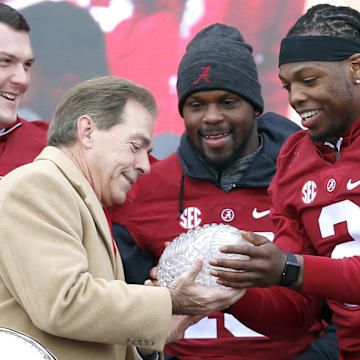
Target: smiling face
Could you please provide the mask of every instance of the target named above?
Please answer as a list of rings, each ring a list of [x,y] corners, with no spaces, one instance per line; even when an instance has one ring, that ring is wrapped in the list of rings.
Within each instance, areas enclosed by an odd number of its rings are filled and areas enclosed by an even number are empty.
[[[125,201],[126,195],[130,189],[132,184],[136,182],[139,174],[148,174],[150,170],[148,155],[152,145],[153,121],[152,115],[141,105],[137,102],[129,100],[125,106],[122,116],[123,122],[105,130],[94,128],[91,133],[91,144],[90,149],[87,154],[88,179],[100,201],[105,206],[110,206],[119,204]]]
[[[212,165],[218,167],[225,167],[238,158],[246,156],[256,150],[258,143],[257,129],[254,109],[251,104],[239,95],[227,91],[219,90],[204,91],[198,92],[191,95],[185,100],[183,108],[183,114],[187,134],[192,144],[205,159]]]
[[[339,137],[344,135],[353,122],[359,117],[359,107],[355,89],[358,85],[354,85],[353,72],[351,68],[352,62],[349,60],[335,62],[315,61],[296,62],[284,64],[280,66],[280,72],[279,76],[288,94],[290,104],[302,118],[302,125],[308,129],[310,137],[315,141],[329,141],[335,144]]]
[[[29,69],[33,62],[33,56],[28,33],[24,31],[18,31],[13,29],[4,23],[0,23],[0,30],[1,34],[0,41],[0,129],[5,128],[15,122],[17,115],[17,110],[26,91],[29,85],[30,79]]]

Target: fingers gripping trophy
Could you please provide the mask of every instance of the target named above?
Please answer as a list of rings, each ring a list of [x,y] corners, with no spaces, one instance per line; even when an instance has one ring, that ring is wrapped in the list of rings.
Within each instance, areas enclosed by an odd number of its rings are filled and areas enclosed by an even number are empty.
[[[250,245],[252,244],[242,238],[240,230],[232,226],[223,224],[216,224],[214,223],[195,228],[183,233],[174,239],[165,249],[159,261],[158,268],[158,280],[161,286],[165,286],[169,287],[172,282],[189,268],[199,258],[203,258],[203,264],[202,269],[196,278],[195,282],[203,287],[218,289],[224,289],[225,287],[217,283],[216,277],[210,275],[210,270],[214,267],[209,264],[209,260],[214,258],[247,259],[247,256],[238,254],[225,254],[220,252],[219,248],[224,245],[246,244]]]

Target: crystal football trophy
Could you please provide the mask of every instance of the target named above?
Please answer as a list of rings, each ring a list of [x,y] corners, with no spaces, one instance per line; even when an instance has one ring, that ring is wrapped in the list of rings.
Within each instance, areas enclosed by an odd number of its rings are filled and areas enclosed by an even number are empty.
[[[0,327],[0,349],[1,359],[4,360],[24,359],[29,360],[56,360],[56,357],[46,348],[36,340],[29,336],[23,333],[4,327]]]
[[[238,244],[244,243],[253,245],[242,238],[238,229],[232,226],[223,224],[215,224],[209,224],[193,229],[181,234],[172,241],[165,249],[159,261],[158,268],[158,280],[161,286],[169,286],[174,279],[187,270],[188,270],[197,258],[203,257],[203,268],[196,278],[195,282],[202,286],[212,288],[224,288],[224,286],[217,284],[216,277],[210,275],[210,269],[215,268],[208,263],[210,259],[216,258],[239,259],[248,259],[248,256],[237,254],[227,254],[219,252],[219,247],[223,245]],[[235,271],[230,269],[225,269],[228,271]]]

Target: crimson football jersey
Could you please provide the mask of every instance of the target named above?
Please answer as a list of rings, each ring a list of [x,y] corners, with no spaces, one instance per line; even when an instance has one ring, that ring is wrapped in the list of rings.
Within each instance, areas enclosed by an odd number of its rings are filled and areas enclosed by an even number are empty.
[[[16,122],[0,134],[0,179],[9,172],[22,165],[32,162],[35,158],[47,144],[47,133],[50,123],[43,121],[33,121],[31,122],[18,118]]]
[[[360,137],[360,119],[358,119],[343,138],[340,148],[340,157],[336,161],[334,148],[328,144],[313,144],[306,131],[302,131],[292,136],[285,144],[278,158],[278,169],[270,188],[273,206],[271,213],[276,226],[276,243],[280,248],[293,253],[315,255],[344,260],[320,261],[314,256],[305,257],[304,291],[313,289],[317,283],[317,295],[329,295],[340,301],[328,300],[329,304],[333,311],[333,320],[338,324],[337,333],[342,359],[360,359],[360,263],[359,259],[360,251],[360,164],[359,159]],[[307,267],[314,269],[329,269],[328,271],[309,273]],[[357,304],[348,303],[347,300],[354,300]],[[321,278],[322,284],[318,284]]]
[[[183,171],[175,153],[168,158],[153,165],[150,176],[140,177],[137,184],[128,195],[126,203],[112,213],[112,220],[125,226],[140,247],[153,255],[157,262],[163,251],[165,243],[171,241],[180,234],[197,226],[214,223],[222,223],[231,225],[241,229],[254,231],[273,239],[273,226],[270,216],[270,202],[266,188],[240,188],[227,193],[216,187],[210,181],[186,177],[184,179],[182,206],[183,210],[179,216],[179,197],[181,180]],[[322,326],[317,322],[312,332],[292,321],[295,317],[287,318],[288,313],[282,311],[283,303],[271,295],[272,301],[277,304],[278,311],[284,314],[283,318],[273,318],[270,313],[257,306],[261,301],[266,301],[266,297],[252,296],[249,290],[249,295],[242,302],[252,314],[260,315],[250,321],[258,325],[257,329],[272,328],[278,324],[280,335],[272,339],[248,327],[232,315],[219,312],[213,314],[187,329],[183,340],[165,347],[166,353],[174,354],[182,359],[239,359],[286,360],[293,359],[306,350],[312,340],[318,337]],[[286,328],[289,323],[300,332],[290,340],[284,338],[284,333],[291,335],[291,329]],[[267,323],[266,312],[272,320]],[[303,323],[303,318],[296,317],[299,322]],[[287,324],[281,328],[281,321]]]

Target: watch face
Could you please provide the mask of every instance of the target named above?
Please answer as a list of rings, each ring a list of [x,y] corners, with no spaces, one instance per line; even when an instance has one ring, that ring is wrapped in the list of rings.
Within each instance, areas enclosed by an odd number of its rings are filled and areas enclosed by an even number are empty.
[[[288,258],[285,264],[280,285],[285,286],[290,286],[296,282],[298,278],[300,269],[300,265],[297,262],[295,255],[288,253],[286,253],[286,254]]]
[[[299,272],[300,269],[299,264],[288,263],[287,265],[286,278],[288,281],[292,281],[294,283],[296,282],[298,278]]]

